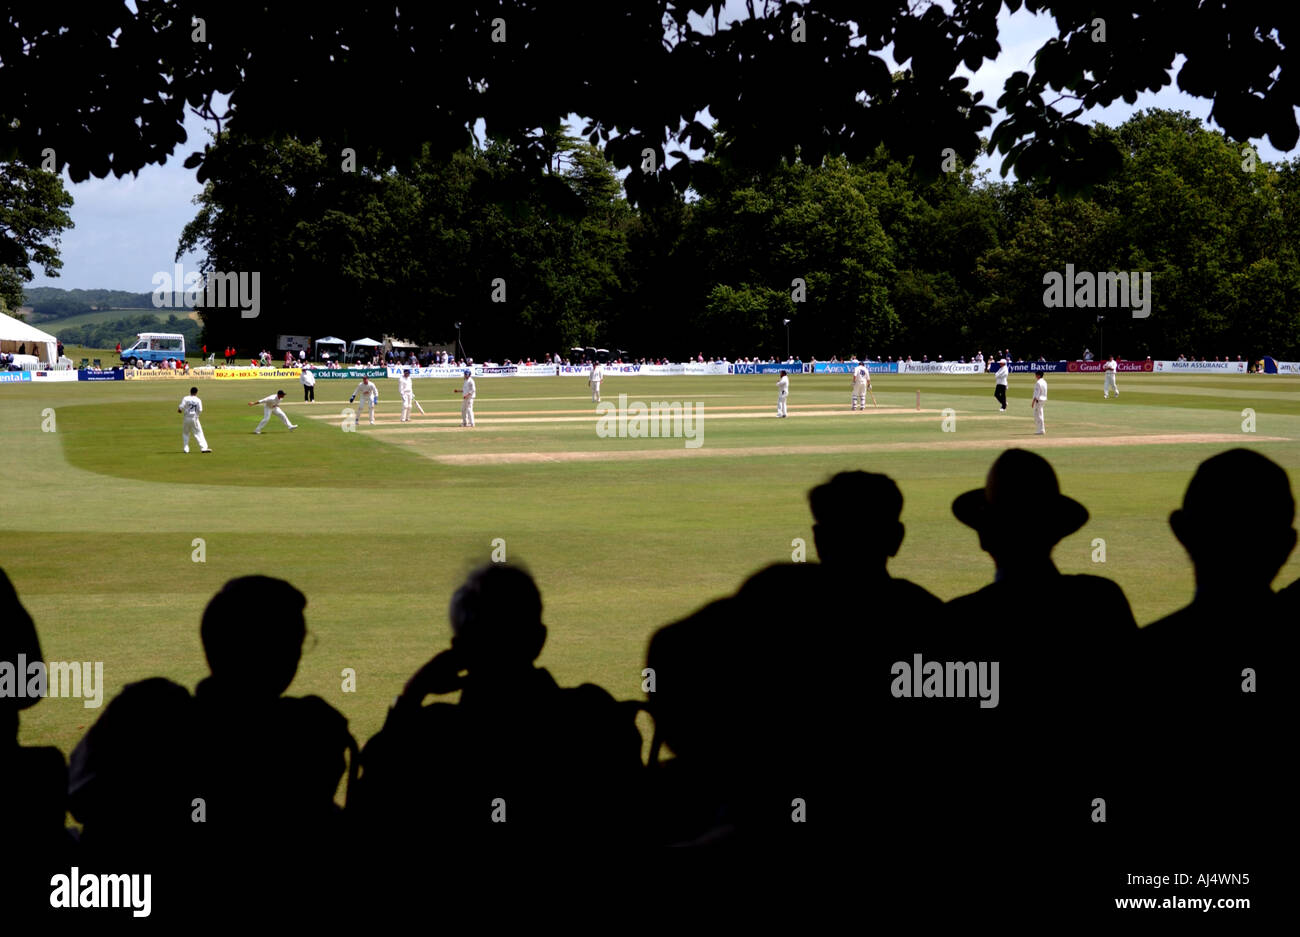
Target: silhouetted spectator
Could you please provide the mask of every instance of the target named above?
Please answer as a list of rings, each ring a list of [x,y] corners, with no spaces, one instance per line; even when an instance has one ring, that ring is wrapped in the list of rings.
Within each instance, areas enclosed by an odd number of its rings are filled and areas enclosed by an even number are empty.
[[[808,496],[814,520],[813,537],[819,560],[844,591],[881,612],[888,608],[905,608],[918,616],[936,615],[942,605],[939,599],[923,588],[905,579],[889,577],[887,561],[898,553],[906,531],[900,519],[904,496],[888,475],[856,471],[838,473],[827,482],[812,489]]]
[[[546,669],[534,666],[547,637],[540,594],[530,575],[518,567],[496,564],[475,570],[453,596],[450,607],[452,646],[436,655],[411,678],[393,706],[382,730],[367,743],[362,756],[362,774],[348,808],[368,834],[415,849],[486,848],[521,842],[561,848],[619,841],[635,834],[630,824],[642,771],[640,734],[634,722],[635,709],[618,703],[603,689],[590,683],[562,689]],[[427,696],[459,692],[460,702],[422,705]]]
[[[200,682],[192,698],[185,688],[159,677],[126,686],[78,745],[71,759],[70,791],[73,814],[85,824],[84,843],[114,857],[131,850],[156,861],[170,848],[217,858],[237,854],[243,863],[294,851],[310,859],[337,835],[332,823],[339,815],[333,800],[352,743],[345,718],[320,697],[282,697],[297,672],[305,630],[305,596],[286,582],[260,575],[232,579],[211,599],[202,617],[201,636],[211,675]]]
[[[948,604],[946,660],[999,662],[998,703],[993,708],[949,707],[948,716],[926,742],[960,765],[977,766],[951,786],[958,813],[945,821],[962,822],[972,835],[991,838],[1007,857],[1049,850],[1080,860],[1102,846],[1100,829],[1092,825],[1092,799],[1107,796],[1119,770],[1107,731],[1116,731],[1125,705],[1126,660],[1136,640],[1136,625],[1123,590],[1109,579],[1088,575],[1062,575],[1050,556],[1057,543],[1083,526],[1090,516],[1083,505],[1061,493],[1055,472],[1045,459],[1024,449],[1003,451],[990,469],[984,487],[966,492],[953,501],[953,515],[978,533],[980,544],[996,564],[995,582]]]
[[[1294,819],[1290,788],[1293,721],[1292,676],[1296,615],[1286,608],[1287,597],[1272,594],[1271,584],[1296,545],[1295,508],[1289,477],[1283,468],[1255,451],[1237,448],[1202,461],[1188,486],[1181,508],[1170,515],[1169,524],[1193,564],[1197,591],[1191,604],[1144,628],[1140,636],[1145,718],[1158,718],[1166,733],[1160,746],[1137,748],[1150,796],[1140,803],[1149,834],[1165,843],[1216,849],[1207,859],[1256,844],[1279,828],[1284,810]]]
[[[30,664],[44,661],[34,624],[4,571],[0,569],[0,826],[5,831],[3,857],[0,861],[0,893],[12,892],[12,899],[23,903],[12,907],[22,919],[24,911],[37,911],[45,902],[32,900],[31,886],[47,886],[50,870],[64,864],[74,844],[65,828],[67,771],[62,753],[56,747],[23,747],[18,744],[19,712],[37,704],[42,697],[27,693],[32,687]]]
[[[861,657],[867,623],[809,621],[809,607],[826,598],[827,571],[819,565],[803,563],[772,566],[751,577],[735,596],[712,602],[685,619],[660,628],[652,638],[646,657],[657,683],[647,702],[655,721],[657,742],[667,746],[674,757],[652,765],[650,772],[655,835],[659,843],[678,845],[807,845],[854,841],[864,806],[855,779],[865,746],[860,708],[864,663]]]
[[[1289,614],[1296,618],[1300,618],[1300,578],[1278,592],[1277,597],[1278,603],[1284,614]]]

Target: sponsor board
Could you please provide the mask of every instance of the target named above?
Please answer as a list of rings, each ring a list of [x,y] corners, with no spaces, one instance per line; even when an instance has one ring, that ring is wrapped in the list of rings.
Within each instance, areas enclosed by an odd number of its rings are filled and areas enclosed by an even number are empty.
[[[1154,362],[1154,371],[1159,372],[1241,374],[1246,373],[1246,362],[1217,362],[1171,361],[1163,360]]]
[[[32,372],[32,379],[36,381],[75,381],[79,379],[76,370],[66,369],[61,370],[43,371],[38,371]]]
[[[801,361],[782,363],[742,363],[726,365],[729,370],[725,373],[738,374],[755,374],[778,373],[782,370],[792,373],[802,373],[804,366]]]
[[[8,383],[29,382],[32,380],[31,371],[6,371],[0,372],[0,383]]]
[[[184,379],[195,376],[184,370],[126,368],[125,373],[125,380],[165,380]]]
[[[681,375],[725,375],[730,373],[730,365],[719,363],[686,362],[677,364],[656,365],[646,364],[603,364],[605,378],[625,375],[658,376]],[[469,367],[474,377],[554,377],[558,376],[589,377],[592,368],[588,365],[537,364],[533,365],[473,365]],[[410,368],[412,378],[438,378],[461,379],[465,368],[451,365]],[[401,378],[404,366],[388,366],[386,375],[391,378]]]
[[[120,381],[125,379],[124,369],[120,368],[115,368],[107,370],[92,370],[82,369],[77,371],[77,379],[80,381]]]
[[[1046,373],[1061,372],[1068,372],[1070,362],[1065,361],[1043,362],[1030,362],[1019,361],[1008,364],[1008,372],[1013,373],[1031,373],[1041,370]],[[996,366],[993,373],[996,372]]]
[[[409,368],[411,379],[436,378],[463,378],[466,368],[450,365],[435,365],[425,367]],[[390,366],[386,369],[378,369],[391,378],[399,378],[403,376],[403,371],[409,369],[404,367]],[[473,366],[469,368],[476,376],[481,370],[481,366]]]
[[[362,377],[368,377],[374,379],[391,377],[397,377],[401,375],[401,369],[390,369],[396,371],[396,374],[390,374],[388,369],[381,367],[370,367],[366,368],[345,368],[335,369],[327,368],[302,370],[310,370],[317,380],[346,379],[354,379],[358,380]]]
[[[212,377],[219,379],[253,379],[300,378],[302,368],[280,368],[267,367],[263,368],[215,368]]]
[[[817,374],[826,373],[834,373],[853,374],[859,362],[846,362],[826,363],[820,362],[813,364],[811,373]],[[866,362],[869,373],[897,373],[898,367],[896,362],[870,362]]]
[[[976,362],[965,363],[959,362],[899,362],[898,367],[898,373],[970,373],[977,374],[982,372],[983,366]]]
[[[1300,362],[1294,362],[1276,361],[1276,373],[1289,374],[1300,374]]]
[[[1154,370],[1154,362],[1150,360],[1116,360],[1117,372],[1150,372]],[[1074,361],[1068,363],[1067,371],[1071,372],[1092,373],[1102,373],[1105,361]]]

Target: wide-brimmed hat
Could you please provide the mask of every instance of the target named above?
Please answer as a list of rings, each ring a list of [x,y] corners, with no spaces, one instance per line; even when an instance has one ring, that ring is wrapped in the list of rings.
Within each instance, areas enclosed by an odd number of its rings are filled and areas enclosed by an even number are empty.
[[[1052,466],[1043,457],[1024,449],[1009,449],[1002,453],[988,471],[985,487],[960,494],[952,504],[953,514],[964,524],[980,531],[993,522],[1001,526],[1028,526],[1027,532],[1050,534],[1055,542],[1080,529],[1089,520],[1089,512],[1081,503],[1060,493],[1059,484]]]

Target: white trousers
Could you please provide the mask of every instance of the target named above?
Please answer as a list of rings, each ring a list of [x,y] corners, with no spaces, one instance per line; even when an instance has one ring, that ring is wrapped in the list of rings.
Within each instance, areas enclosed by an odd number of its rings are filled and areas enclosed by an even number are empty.
[[[205,450],[209,448],[204,435],[199,419],[195,418],[184,418],[183,422],[182,435],[184,451],[188,452],[190,436],[193,435],[198,443],[201,450]]]
[[[375,424],[374,415],[375,404],[373,397],[362,397],[358,402],[357,420],[360,420],[367,406],[369,407],[369,423]]]
[[[1103,395],[1107,398],[1112,391],[1118,396],[1115,372],[1111,371],[1105,372]]]
[[[468,396],[463,399],[462,406],[462,426],[473,427],[475,424],[474,419],[473,406],[474,400],[473,396]]]
[[[591,381],[592,395],[592,400],[599,403],[600,397],[600,381]]]
[[[783,417],[787,415],[786,411],[786,407],[788,392],[781,392],[778,397],[777,408],[777,415]]]
[[[1037,433],[1045,433],[1045,425],[1044,404],[1041,400],[1034,408],[1035,421]]]
[[[278,415],[287,427],[292,425],[287,415],[279,406],[269,407],[264,407],[264,416],[257,426],[256,431],[260,432],[269,421],[272,415]]]
[[[860,385],[855,384],[852,397],[852,408],[856,410],[859,406],[864,410],[867,397],[867,388],[866,384]]]
[[[410,412],[414,398],[412,393],[410,394],[404,394],[402,400],[403,398],[402,416],[401,417],[402,421],[409,421]]]

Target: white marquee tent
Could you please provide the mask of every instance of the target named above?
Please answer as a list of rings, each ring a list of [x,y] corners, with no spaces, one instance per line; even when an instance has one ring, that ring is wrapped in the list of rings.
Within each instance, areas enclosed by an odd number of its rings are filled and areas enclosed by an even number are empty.
[[[334,337],[325,337],[316,340],[317,357],[320,357],[322,345],[331,346],[336,346],[345,353],[347,349],[347,344],[344,340]]]
[[[13,317],[0,313],[0,351],[17,354],[21,345],[26,347],[25,353],[34,355],[47,364],[53,365],[58,362],[57,347],[58,341],[55,337]]]
[[[353,341],[351,345],[350,355],[355,358],[359,347],[379,347],[382,343],[366,337],[362,339]]]

